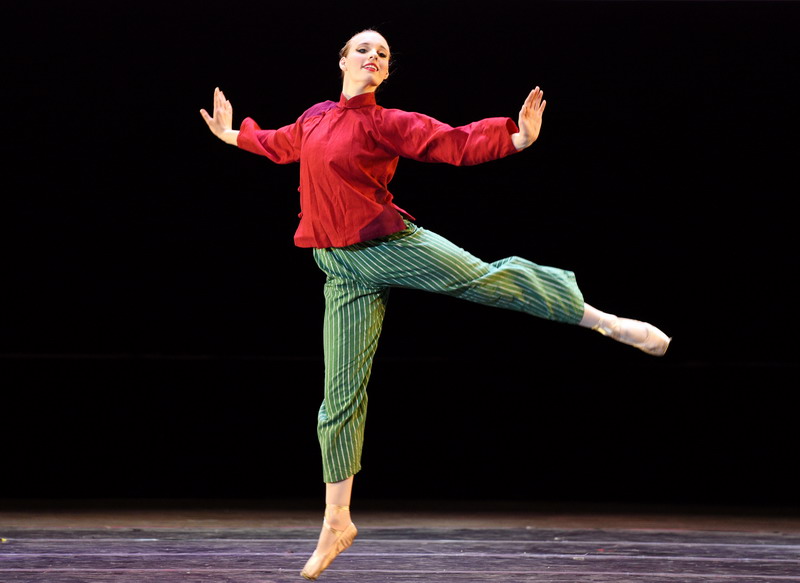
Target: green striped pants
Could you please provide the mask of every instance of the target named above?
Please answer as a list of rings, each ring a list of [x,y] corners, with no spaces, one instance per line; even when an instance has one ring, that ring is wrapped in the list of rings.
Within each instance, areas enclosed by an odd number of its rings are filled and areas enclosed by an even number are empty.
[[[483,304],[523,312],[546,319],[575,324],[581,320],[584,308],[583,298],[572,272],[536,264],[519,257],[510,257],[491,263],[484,262],[440,236],[407,221],[405,230],[385,237],[345,247],[313,249],[316,264],[326,273],[324,330],[324,398],[318,414],[318,436],[322,452],[323,482],[336,482],[348,478],[360,470],[367,406],[367,386],[381,330],[390,287],[409,288],[440,293]]]

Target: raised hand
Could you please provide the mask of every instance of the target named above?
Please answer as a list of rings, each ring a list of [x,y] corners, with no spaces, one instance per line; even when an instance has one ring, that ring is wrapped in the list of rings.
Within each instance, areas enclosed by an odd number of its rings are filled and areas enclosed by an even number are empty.
[[[214,135],[226,142],[235,145],[238,131],[232,130],[232,106],[229,100],[226,99],[224,93],[217,87],[214,92],[214,100],[213,117],[204,109],[199,110],[201,115]]]
[[[542,123],[542,116],[547,102],[543,98],[543,91],[537,86],[528,95],[519,113],[518,124],[519,132],[512,135],[512,140],[517,150],[521,150],[529,146],[538,139]]]

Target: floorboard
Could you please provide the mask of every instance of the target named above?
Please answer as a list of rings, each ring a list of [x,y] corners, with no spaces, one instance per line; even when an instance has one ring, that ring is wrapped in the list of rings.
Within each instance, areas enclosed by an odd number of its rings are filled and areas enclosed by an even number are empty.
[[[392,516],[362,511],[357,541],[320,577],[320,581],[387,583],[557,582],[590,583],[735,582],[739,583],[800,582],[800,524],[779,515],[761,517],[760,522],[743,522],[744,514],[666,515],[659,515],[592,513],[568,516],[561,512],[563,527],[541,526],[542,522],[557,523],[559,513],[489,513],[428,512],[416,514],[417,525],[392,526]],[[288,521],[289,511],[255,511],[249,515],[245,509],[170,510],[94,508],[90,511],[49,509],[0,511],[0,583],[212,583],[269,583],[305,581],[298,574],[315,545],[319,530],[315,511]]]

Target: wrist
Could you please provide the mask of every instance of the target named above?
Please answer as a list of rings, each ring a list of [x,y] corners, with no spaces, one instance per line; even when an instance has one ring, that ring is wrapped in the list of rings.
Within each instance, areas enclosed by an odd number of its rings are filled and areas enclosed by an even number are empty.
[[[511,135],[512,142],[515,148],[520,151],[528,147],[532,142],[530,142],[523,136],[520,131]]]
[[[227,129],[220,133],[218,137],[225,142],[231,145],[237,145],[237,141],[239,132],[238,130]]]

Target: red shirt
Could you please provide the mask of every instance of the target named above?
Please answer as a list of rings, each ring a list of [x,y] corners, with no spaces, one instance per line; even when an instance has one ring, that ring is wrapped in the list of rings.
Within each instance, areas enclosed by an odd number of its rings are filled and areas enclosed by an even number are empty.
[[[300,162],[300,222],[294,237],[297,247],[341,247],[387,235],[404,229],[403,215],[414,218],[391,202],[393,197],[388,189],[400,157],[426,162],[436,162],[457,165],[473,165],[504,157],[517,151],[509,137],[519,129],[511,118],[489,118],[458,127],[452,127],[423,114],[384,108],[376,104],[374,93],[370,92],[346,99],[343,94],[338,102],[326,101],[310,107],[293,124],[274,130],[262,130],[252,118],[242,121],[237,143],[239,147],[282,164]]]

